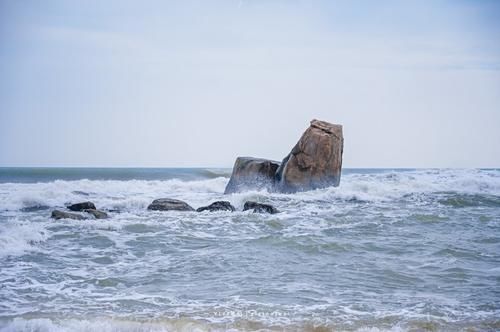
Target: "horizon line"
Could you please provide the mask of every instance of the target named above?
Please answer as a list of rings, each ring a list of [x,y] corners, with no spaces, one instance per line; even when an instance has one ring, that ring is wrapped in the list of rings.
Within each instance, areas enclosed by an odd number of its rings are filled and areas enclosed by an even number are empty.
[[[4,166],[0,165],[0,169],[14,168],[23,169],[52,169],[56,168],[77,169],[232,169],[234,166]],[[500,166],[486,167],[442,167],[436,166],[420,167],[398,166],[376,166],[374,167],[342,167],[342,169],[408,169],[408,170],[412,169],[416,170],[425,169],[474,169],[493,170],[500,169]]]

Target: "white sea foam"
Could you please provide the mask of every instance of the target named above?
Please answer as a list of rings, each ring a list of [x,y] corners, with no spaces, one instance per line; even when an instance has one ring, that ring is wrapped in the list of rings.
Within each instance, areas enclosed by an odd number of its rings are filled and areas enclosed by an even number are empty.
[[[102,180],[55,181],[46,183],[8,183],[0,184],[0,210],[15,210],[35,206],[47,206],[52,207],[63,206],[68,203],[90,199],[102,208],[129,210],[144,209],[154,198],[167,197],[183,199],[194,206],[206,204],[206,199],[216,198],[232,200],[235,205],[242,206],[244,201],[254,198],[272,197],[287,200],[335,200],[390,201],[411,194],[439,192],[453,192],[469,194],[481,194],[500,195],[500,172],[470,169],[460,170],[442,170],[392,171],[366,174],[354,173],[343,175],[340,187],[309,191],[290,195],[272,194],[265,192],[251,192],[222,196],[223,192],[228,179],[223,177],[192,181],[184,181],[175,179],[163,181],[129,180],[128,181]]]
[[[336,198],[345,200],[354,199],[365,201],[388,201],[401,198],[406,195],[427,193],[444,192],[451,192],[469,194],[481,194],[500,195],[500,171],[488,171],[472,169],[451,169],[449,170],[428,170],[406,171],[402,172],[398,171],[392,171],[374,174],[350,174],[342,178],[341,185],[336,188],[331,188],[319,192],[318,198]],[[305,192],[305,198],[309,195],[314,195],[314,192]]]
[[[56,181],[45,183],[8,183],[0,184],[0,210],[15,210],[35,206],[60,207],[72,202],[91,200],[100,207],[114,209],[133,209],[144,208],[155,198],[165,197],[191,199],[201,194],[222,193],[228,179],[220,177],[206,180],[184,181],[175,179],[164,181],[131,180],[127,181],[101,180]]]
[[[378,171],[374,173],[353,172],[343,175],[340,187],[290,194],[281,194],[259,191],[222,195],[228,179],[220,177],[193,181],[169,180],[161,181],[139,180],[116,181],[88,180],[22,184],[0,183],[0,298],[0,330],[5,331],[125,331],[217,330],[218,326],[246,330],[237,317],[211,315],[215,309],[277,311],[290,312],[285,321],[265,316],[257,321],[264,330],[270,326],[294,330],[310,329],[313,318],[333,329],[368,332],[419,330],[431,320],[430,328],[473,322],[489,324],[499,315],[493,290],[498,274],[498,196],[500,192],[500,172],[479,170],[419,170],[415,171]],[[20,209],[32,206],[62,207],[69,202],[93,201],[100,209],[120,209],[105,220],[51,220],[49,210],[25,212]],[[146,211],[146,207],[154,199],[162,197],[183,199],[195,208],[219,200],[229,200],[239,211],[211,213]],[[442,196],[476,195],[493,196],[491,205],[458,209],[440,202]],[[275,215],[257,214],[240,211],[246,200],[269,202],[283,212]],[[92,318],[102,314],[117,318]],[[164,313],[176,320],[162,319]],[[24,255],[35,250],[37,255]],[[457,295],[472,294],[466,298]]]
[[[390,326],[378,323],[382,326],[372,326],[373,322],[366,327],[359,323],[347,327],[329,324],[321,324],[309,322],[288,325],[272,324],[268,326],[257,323],[247,322],[242,322],[235,324],[215,324],[203,321],[184,318],[168,319],[145,321],[115,318],[78,319],[16,318],[9,321],[0,322],[0,332],[108,332],[202,332],[206,331],[217,332],[269,331],[317,331],[330,330],[334,331],[379,332],[399,332],[427,330],[440,330],[444,328],[448,330],[476,330],[473,324],[453,325],[448,328],[439,321],[430,321],[425,319],[420,321],[412,321],[408,323],[400,322]]]
[[[36,250],[39,243],[45,241],[48,236],[48,232],[41,224],[20,220],[15,218],[8,221],[0,223],[0,257],[12,255],[18,255],[31,250]]]
[[[118,319],[99,319],[93,320],[67,319],[61,320],[44,318],[30,319],[17,318],[1,327],[0,325],[0,332],[12,332],[16,331],[21,332],[27,331],[46,332],[131,332],[156,332],[185,331],[194,332],[215,331],[208,326],[198,322],[180,319],[174,321],[152,322],[146,322],[130,321]]]

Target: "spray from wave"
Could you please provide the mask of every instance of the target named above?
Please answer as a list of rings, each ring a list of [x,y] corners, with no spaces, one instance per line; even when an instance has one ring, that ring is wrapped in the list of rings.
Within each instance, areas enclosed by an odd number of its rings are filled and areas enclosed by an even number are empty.
[[[82,180],[70,181],[60,180],[38,183],[0,183],[0,197],[2,201],[0,209],[9,210],[50,207],[60,207],[71,202],[82,200],[94,200],[99,206],[110,209],[144,209],[154,198],[167,197],[183,199],[194,204],[204,204],[203,200],[208,194],[222,194],[228,179],[211,170],[197,170],[197,176],[203,175],[204,179],[192,180],[173,179],[167,180]],[[495,170],[422,170],[401,172],[388,170],[377,173],[350,173],[343,175],[340,187],[317,190],[289,195],[260,192],[251,192],[247,194],[237,194],[226,196],[229,200],[244,196],[258,195],[284,199],[289,198],[293,200],[319,200],[332,202],[337,200],[374,202],[391,201],[421,194],[451,194],[470,195],[467,199],[489,201],[496,205],[494,196],[500,195],[500,172]]]

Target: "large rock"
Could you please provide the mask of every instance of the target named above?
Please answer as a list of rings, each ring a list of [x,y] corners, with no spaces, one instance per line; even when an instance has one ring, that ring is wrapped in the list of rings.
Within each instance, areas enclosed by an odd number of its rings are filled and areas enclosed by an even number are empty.
[[[62,219],[67,219],[82,220],[86,219],[85,217],[79,214],[75,213],[67,212],[58,210],[54,210],[51,214],[51,218],[53,218],[57,220]]]
[[[88,202],[83,202],[70,205],[67,207],[69,210],[76,211],[83,211],[88,209],[92,209],[96,210],[96,205],[95,207],[94,203],[87,201]]]
[[[341,174],[343,147],[343,139],[342,126],[329,123],[324,121],[312,120],[309,127],[289,154],[283,161],[276,173],[277,188],[282,192],[292,192],[308,190],[339,185]]]
[[[309,127],[303,134],[298,142],[289,154],[285,157],[281,163],[269,160],[247,157],[237,157],[230,180],[225,189],[225,194],[250,190],[268,189],[268,191],[283,192],[287,193],[292,192],[303,191],[339,185],[341,173],[343,148],[343,140],[342,126],[318,120],[312,120]]]
[[[201,207],[196,210],[198,212],[208,211],[212,212],[221,211],[227,211],[234,212],[235,208],[232,206],[230,202],[226,201],[217,201],[207,206]]]
[[[152,202],[148,207],[147,209],[149,210],[162,211],[172,211],[170,210],[179,211],[194,211],[194,210],[190,205],[185,202],[179,200],[166,198],[160,198],[162,199],[157,199]]]
[[[238,157],[235,162],[230,180],[225,189],[225,194],[245,191],[250,190],[274,190],[276,172],[279,167],[280,163],[275,161],[264,159],[248,157]]]

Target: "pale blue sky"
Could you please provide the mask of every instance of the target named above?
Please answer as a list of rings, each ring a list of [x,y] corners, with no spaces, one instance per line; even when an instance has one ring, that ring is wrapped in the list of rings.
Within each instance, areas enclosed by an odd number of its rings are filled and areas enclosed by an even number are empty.
[[[344,167],[500,167],[500,1],[293,1],[231,1],[30,1],[0,0],[0,166],[231,166],[238,154],[280,159],[288,153],[313,118],[343,124],[345,137]]]

